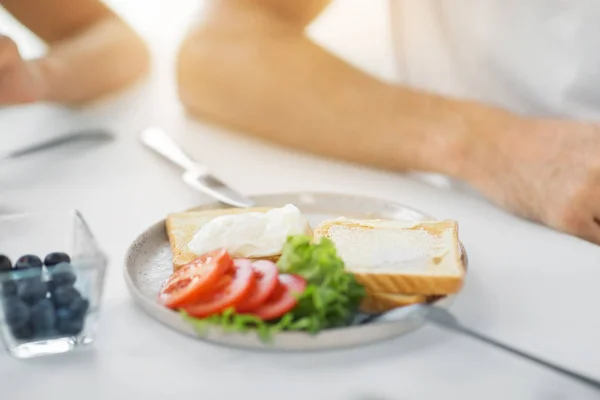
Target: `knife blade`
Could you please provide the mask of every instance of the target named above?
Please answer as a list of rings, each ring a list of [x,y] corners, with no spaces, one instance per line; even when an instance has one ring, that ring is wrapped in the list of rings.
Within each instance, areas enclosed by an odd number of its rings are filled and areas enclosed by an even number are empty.
[[[566,368],[562,366],[548,361],[503,343],[486,335],[473,330],[460,323],[456,317],[447,310],[432,305],[424,304],[415,304],[392,310],[370,316],[361,320],[358,324],[363,325],[374,322],[387,316],[392,316],[396,311],[400,311],[397,316],[405,318],[410,315],[414,317],[420,316],[426,320],[450,331],[461,334],[518,356],[571,378],[596,389],[600,389],[600,381],[594,378]],[[394,321],[391,317],[388,321]]]
[[[0,162],[25,156],[51,149],[65,144],[77,141],[108,141],[114,139],[114,135],[107,131],[100,129],[94,130],[82,130],[73,132],[69,132],[60,136],[44,141],[32,144],[26,147],[2,153],[0,153]]]
[[[208,168],[195,160],[185,153],[181,147],[165,132],[161,128],[152,127],[142,131],[140,138],[143,144],[154,151],[178,166],[184,170],[182,177],[183,182],[195,190],[203,193],[223,203],[242,208],[254,206],[254,202],[233,189],[209,172]]]

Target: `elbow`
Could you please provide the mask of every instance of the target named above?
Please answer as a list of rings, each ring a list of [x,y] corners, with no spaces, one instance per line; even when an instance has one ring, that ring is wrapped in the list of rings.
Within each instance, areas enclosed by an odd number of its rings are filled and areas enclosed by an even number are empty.
[[[248,53],[248,45],[244,40],[240,40],[236,35],[230,36],[221,26],[211,27],[204,24],[200,24],[192,27],[181,43],[177,53],[176,68],[177,89],[180,102],[187,112],[197,117],[210,119],[221,118],[229,119],[231,110],[235,107],[235,102],[240,100],[240,78],[247,75],[247,66],[253,64],[253,60],[239,55]]]
[[[234,43],[227,39],[216,37],[205,32],[194,31],[184,39],[178,51],[176,69],[177,88],[179,100],[186,111],[195,117],[229,123],[231,119],[236,119],[236,111],[247,98],[242,80],[248,77],[248,66],[254,64],[252,60],[244,59],[242,63],[236,55],[241,51],[245,52],[244,44]]]

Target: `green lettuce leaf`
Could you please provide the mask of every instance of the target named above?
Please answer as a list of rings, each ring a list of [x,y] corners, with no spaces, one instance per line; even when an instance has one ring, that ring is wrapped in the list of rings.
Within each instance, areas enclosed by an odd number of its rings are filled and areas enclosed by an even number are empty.
[[[304,292],[299,295],[297,304],[294,309],[275,321],[265,322],[252,315],[238,314],[231,308],[221,314],[202,319],[193,318],[182,311],[182,317],[202,335],[210,325],[218,325],[226,331],[241,332],[255,330],[263,340],[268,341],[275,333],[283,331],[305,331],[311,333],[316,333],[323,329],[345,326],[351,322],[365,293],[363,286],[356,281],[353,275],[345,271],[343,261],[338,256],[333,242],[323,237],[318,243],[314,243],[310,236],[289,236],[277,265],[281,272],[300,275],[308,282]]]

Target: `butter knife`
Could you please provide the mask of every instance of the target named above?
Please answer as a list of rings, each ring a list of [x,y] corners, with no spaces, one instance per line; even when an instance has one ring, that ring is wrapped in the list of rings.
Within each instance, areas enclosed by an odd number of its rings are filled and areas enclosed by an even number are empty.
[[[0,152],[0,162],[18,158],[47,150],[70,143],[77,141],[108,141],[113,139],[114,137],[110,132],[100,129],[94,130],[82,130],[73,132],[69,132],[57,137],[46,140],[41,142],[35,143],[19,149],[6,152]]]
[[[160,128],[152,127],[142,131],[140,138],[143,144],[170,161],[184,170],[182,179],[187,185],[195,190],[203,193],[221,202],[237,207],[250,207],[254,205],[254,202],[228,186],[209,172],[208,168],[193,159],[187,154],[183,150],[169,135]]]
[[[456,317],[447,310],[432,305],[422,304],[415,304],[410,306],[402,307],[401,315],[405,317],[408,315],[415,316],[419,315],[426,320],[443,328],[469,337],[518,356],[559,373],[567,376],[579,382],[594,388],[600,391],[600,381],[596,379],[571,370],[557,364],[548,361],[498,341],[465,326],[458,321]],[[390,315],[399,309],[397,309],[377,314],[373,314],[358,323],[362,325],[376,321]]]

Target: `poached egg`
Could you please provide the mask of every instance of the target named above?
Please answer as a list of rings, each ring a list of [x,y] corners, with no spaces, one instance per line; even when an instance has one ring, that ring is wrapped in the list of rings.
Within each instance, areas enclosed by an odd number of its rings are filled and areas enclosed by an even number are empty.
[[[275,256],[281,253],[288,236],[307,233],[308,229],[308,223],[298,208],[293,205],[289,204],[279,208],[274,208],[266,212],[254,212],[220,216],[208,222],[197,231],[188,245],[189,250],[195,254],[200,255],[224,247],[233,257],[244,258],[253,258]]]

